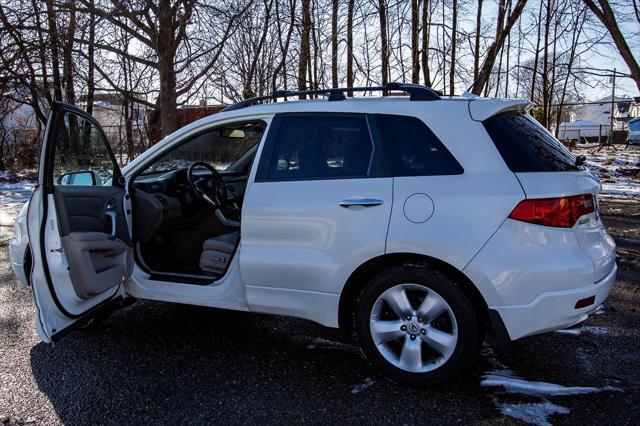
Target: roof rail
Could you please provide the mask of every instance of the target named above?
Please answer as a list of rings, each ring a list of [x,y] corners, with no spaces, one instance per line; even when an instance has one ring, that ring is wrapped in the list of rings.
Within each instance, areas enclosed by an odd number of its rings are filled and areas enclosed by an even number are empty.
[[[408,93],[411,101],[432,101],[441,99],[441,93],[426,86],[416,84],[398,83],[394,82],[383,86],[359,87],[318,89],[298,91],[291,90],[291,91],[282,90],[276,91],[270,95],[259,96],[243,100],[226,107],[221,111],[230,111],[244,108],[259,103],[267,101],[274,101],[278,99],[292,96],[309,95],[319,95],[328,96],[328,101],[341,101],[346,99],[345,92],[356,92],[381,91],[385,94],[390,91],[402,91]]]

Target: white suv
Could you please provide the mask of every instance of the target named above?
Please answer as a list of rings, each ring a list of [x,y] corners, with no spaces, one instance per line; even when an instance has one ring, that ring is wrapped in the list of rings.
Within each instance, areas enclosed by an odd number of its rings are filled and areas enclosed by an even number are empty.
[[[100,126],[88,114],[64,104],[55,104],[47,126],[37,188],[32,196],[26,216],[31,257],[29,275],[37,308],[36,325],[41,340],[50,341],[75,325],[128,299],[139,298],[293,316],[356,332],[368,360],[387,377],[404,384],[427,385],[438,383],[464,371],[477,356],[485,331],[491,329],[499,343],[570,326],[584,320],[609,295],[616,275],[615,246],[598,216],[599,182],[539,124],[527,114],[528,101],[441,96],[424,86],[394,84],[365,90],[402,91],[410,96],[345,97],[346,89],[316,90],[304,94],[324,98],[302,101],[268,102],[300,92],[286,92],[244,101],[187,126],[164,139],[120,171]],[[25,241],[18,236],[11,246],[13,259],[25,259]]]

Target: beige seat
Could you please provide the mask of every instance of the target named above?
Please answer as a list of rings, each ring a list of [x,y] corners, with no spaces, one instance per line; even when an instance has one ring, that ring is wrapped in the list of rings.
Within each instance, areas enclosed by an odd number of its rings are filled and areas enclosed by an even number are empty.
[[[205,240],[203,244],[203,250],[200,259],[199,266],[204,271],[211,272],[218,275],[224,273],[237,244],[239,236],[239,232],[233,232],[229,233],[223,234]]]

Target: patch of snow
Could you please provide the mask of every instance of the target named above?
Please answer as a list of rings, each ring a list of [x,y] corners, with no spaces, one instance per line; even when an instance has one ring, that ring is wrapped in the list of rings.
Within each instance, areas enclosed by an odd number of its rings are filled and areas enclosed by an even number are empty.
[[[552,383],[525,380],[505,374],[500,371],[496,371],[484,375],[481,385],[488,387],[502,387],[509,393],[531,396],[560,396],[585,394],[616,391],[621,391],[621,389],[609,386],[601,387],[567,387]]]
[[[343,343],[330,340],[319,337],[316,337],[309,342],[306,349],[335,349],[344,350],[350,352],[358,352],[360,351],[359,347],[351,344]],[[307,337],[302,340],[308,340],[311,339]]]
[[[365,390],[375,384],[375,380],[374,380],[370,378],[366,378],[366,380],[362,383],[354,386],[351,391],[352,394],[356,394],[361,392]]]
[[[32,181],[23,180],[15,183],[0,183],[0,226],[13,226],[16,217],[25,202],[28,201],[35,185]]]
[[[598,315],[606,313],[606,306],[605,308],[604,304],[601,304],[596,308],[595,313],[596,314]]]
[[[552,425],[549,421],[549,416],[556,414],[567,414],[571,411],[565,407],[557,405],[545,400],[544,402],[536,403],[528,403],[508,404],[504,403],[497,405],[502,414],[516,419],[528,424],[531,424],[545,426]]]
[[[596,146],[591,145],[587,146],[582,145],[571,150],[574,155],[585,155],[587,159],[586,164],[590,171],[601,180],[602,186],[601,194],[604,196],[620,196],[633,199],[640,199],[640,175],[638,171],[640,168],[640,147],[636,146],[630,146],[626,148],[619,147],[617,150],[605,149],[598,151]]]
[[[575,336],[579,336],[582,332],[582,328],[580,327],[573,327],[564,329],[556,330],[555,329],[554,333],[561,334],[563,334]]]
[[[597,335],[603,335],[614,336],[618,334],[615,332],[605,327],[591,326],[586,326],[584,327],[583,328],[583,332],[592,334]]]

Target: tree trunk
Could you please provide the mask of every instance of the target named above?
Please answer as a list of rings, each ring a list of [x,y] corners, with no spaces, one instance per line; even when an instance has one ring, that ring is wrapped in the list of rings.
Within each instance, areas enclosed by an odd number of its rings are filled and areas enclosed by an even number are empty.
[[[158,38],[157,42],[159,82],[159,93],[158,104],[160,111],[161,137],[165,137],[177,129],[177,102],[176,75],[174,66],[175,54],[175,47],[173,37],[173,24],[168,0],[160,0],[158,11]]]
[[[310,56],[309,38],[310,28],[310,0],[302,0],[302,13],[301,36],[300,50],[298,72],[298,90],[302,91],[307,90],[306,77]],[[306,95],[300,95],[299,99],[306,99]]]
[[[430,7],[430,0],[423,0],[422,21],[422,64],[424,83],[427,86],[431,86],[431,80],[429,64],[428,62],[429,58],[429,53],[430,29],[431,19],[429,7]]]
[[[54,0],[46,0],[47,15],[51,54],[52,75],[54,91],[54,100],[63,101],[62,92],[62,86],[60,74],[59,47],[59,39],[56,20],[56,13],[54,10]]]
[[[378,8],[380,24],[381,48],[381,81],[383,86],[386,86],[388,82],[389,72],[389,55],[387,25],[387,0],[379,0],[379,6]]]
[[[522,13],[527,0],[519,0],[507,19],[504,27],[500,26],[497,32],[497,36],[485,55],[485,59],[480,70],[478,77],[474,83],[472,90],[472,93],[479,95],[482,91],[482,89],[488,81],[497,56],[505,41],[507,35]]]
[[[273,4],[273,0],[272,0],[267,4],[265,1],[265,15],[263,23],[263,31],[260,37],[258,44],[253,52],[253,58],[248,71],[244,84],[242,95],[244,99],[247,99],[255,96],[255,92],[252,87],[256,71],[258,60],[260,56],[268,33],[271,16],[271,8]]]
[[[296,6],[296,1],[294,0],[290,2],[289,30],[288,29],[284,45],[280,42],[281,58],[273,73],[272,80],[272,90],[274,93],[277,89],[276,84],[276,80],[281,71],[285,68],[290,43],[295,26]],[[281,33],[282,33],[279,16],[279,1],[276,0],[276,19],[280,41],[281,38]],[[287,74],[285,70],[283,74],[283,90],[287,90]]]
[[[332,0],[332,20],[331,43],[331,55],[332,55],[331,59],[332,87],[337,89],[338,85],[338,37],[337,30],[338,12],[339,0]]]
[[[455,81],[456,59],[457,21],[457,11],[458,5],[457,0],[452,0],[452,23],[451,46],[451,61],[449,77],[449,93],[452,97],[454,95]]]
[[[93,109],[95,90],[95,22],[96,24],[95,15],[92,11],[89,18],[89,31],[87,53],[88,58],[87,81],[87,87],[86,110],[88,114],[93,114]],[[93,11],[94,4],[94,0],[91,0],[91,8]]]
[[[482,22],[482,14],[483,0],[478,0],[478,6],[476,16],[476,23],[475,42],[474,57],[473,80],[475,81],[478,77],[479,69],[480,47],[481,28]]]
[[[349,0],[348,6],[347,19],[347,87],[353,87],[355,78],[353,68],[353,22],[354,6],[355,0]],[[349,91],[347,96],[353,96],[353,92]]]
[[[543,2],[540,0],[539,7],[537,31],[537,35],[536,48],[534,54],[534,60],[532,74],[532,78],[530,96],[530,100],[535,104],[535,91],[537,79],[538,71],[539,60],[540,48],[541,32],[542,24],[542,16]]]
[[[621,56],[629,68],[631,76],[640,91],[640,66],[620,29],[613,11],[608,0],[597,0],[601,8],[600,10],[592,0],[583,0],[587,7],[591,10],[607,29],[611,36]],[[637,10],[634,5],[634,9],[637,14]]]
[[[576,56],[576,52],[585,18],[584,17],[584,13],[579,13],[576,24],[573,27],[573,31],[571,48],[569,52],[569,59],[567,64],[566,77],[564,81],[561,93],[561,97],[556,110],[556,123],[554,136],[558,139],[559,133],[559,123],[561,122],[563,109],[570,77],[571,75],[573,64]]]
[[[411,40],[412,74],[412,83],[419,84],[420,74],[420,70],[419,33],[420,29],[419,14],[419,4],[418,0],[412,0],[411,7]]]
[[[63,50],[63,64],[64,62],[63,72],[66,102],[72,105],[76,103],[74,79],[74,61],[73,52],[74,40],[76,29],[76,15],[75,2],[70,0],[68,4],[69,10],[69,20],[66,37]]]
[[[549,49],[549,37],[550,23],[552,15],[551,6],[551,0],[546,0],[546,6],[545,4],[546,14],[544,28],[544,49],[542,69],[542,116],[541,123],[544,127],[548,127],[547,117],[548,115],[549,94],[548,81],[548,67],[549,59],[548,61]]]

